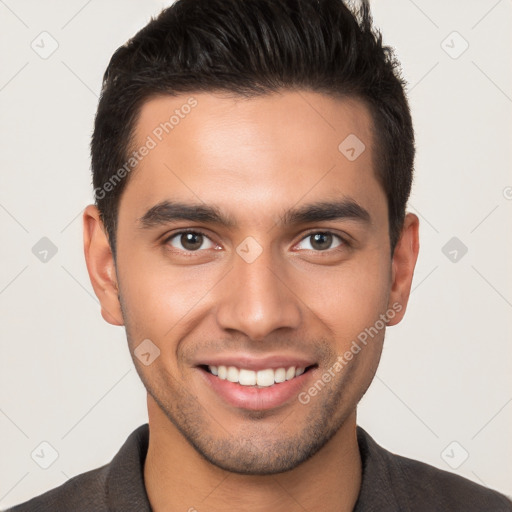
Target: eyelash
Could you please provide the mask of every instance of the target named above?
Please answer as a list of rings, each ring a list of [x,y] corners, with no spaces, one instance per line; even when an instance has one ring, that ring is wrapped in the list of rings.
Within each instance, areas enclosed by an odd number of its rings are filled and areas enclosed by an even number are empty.
[[[312,251],[320,254],[325,253],[333,252],[345,249],[351,247],[351,244],[347,238],[340,235],[331,231],[315,230],[307,233],[300,241],[301,242],[310,237],[317,234],[331,235],[340,239],[341,243],[342,244],[332,249],[327,249],[323,251]],[[163,244],[166,245],[173,239],[179,236],[186,234],[199,234],[205,237],[209,240],[213,242],[210,238],[209,235],[199,229],[189,230],[184,230],[176,232],[170,235],[164,239]],[[177,250],[191,255],[201,252],[202,250],[193,251],[181,250]]]

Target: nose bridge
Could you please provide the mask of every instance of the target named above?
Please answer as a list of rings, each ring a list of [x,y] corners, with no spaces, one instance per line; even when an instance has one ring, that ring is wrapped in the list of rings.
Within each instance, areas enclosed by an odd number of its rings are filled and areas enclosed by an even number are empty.
[[[251,339],[263,339],[276,329],[283,328],[297,328],[300,322],[301,314],[298,300],[284,282],[285,276],[281,277],[276,259],[269,248],[264,249],[247,238],[237,249],[237,253],[234,257],[234,266],[228,277],[217,311],[217,320],[223,329],[234,329],[243,333]]]

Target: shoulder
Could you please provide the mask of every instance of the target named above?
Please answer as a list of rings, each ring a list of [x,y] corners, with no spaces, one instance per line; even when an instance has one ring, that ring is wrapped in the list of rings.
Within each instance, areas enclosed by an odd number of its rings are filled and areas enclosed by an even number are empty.
[[[410,510],[415,512],[445,510],[465,512],[512,512],[512,501],[502,494],[453,473],[436,468],[428,464],[392,453],[378,445],[362,428],[358,426],[358,440],[363,460],[363,483],[367,488],[367,493],[372,492],[368,488],[371,480],[371,486],[379,488],[381,493],[380,500],[383,493],[387,494],[386,500],[394,503],[398,510]]]
[[[84,511],[107,512],[106,499],[106,480],[109,468],[109,464],[99,468],[83,473],[72,478],[60,486],[44,493],[26,502],[8,509],[4,512],[55,512]]]
[[[149,434],[149,424],[144,424],[131,433],[110,463],[76,476],[60,486],[17,506],[11,508],[4,512],[108,512],[113,509],[125,512],[150,512],[150,507],[144,485],[143,468],[148,446]]]
[[[439,469],[427,464],[398,455],[390,454],[394,468],[394,474],[403,481],[403,487],[412,505],[423,502],[434,505],[440,510],[462,511],[466,512],[481,511],[507,512],[512,510],[512,502],[505,496],[495,491],[453,473]]]

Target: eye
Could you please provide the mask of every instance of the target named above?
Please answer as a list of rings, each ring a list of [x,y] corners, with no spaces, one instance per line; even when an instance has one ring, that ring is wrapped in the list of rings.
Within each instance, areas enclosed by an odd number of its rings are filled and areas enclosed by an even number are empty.
[[[196,252],[202,249],[209,249],[217,247],[207,236],[200,232],[192,231],[181,231],[183,232],[176,233],[166,239],[165,243],[177,249],[189,252]]]
[[[342,246],[343,245],[348,245],[346,241],[339,236],[329,232],[315,232],[309,234],[302,240],[298,246],[300,248],[308,250],[320,251],[324,251]],[[337,244],[333,246],[333,242],[337,242],[335,241],[338,240]],[[300,245],[305,243],[305,247],[300,247]]]

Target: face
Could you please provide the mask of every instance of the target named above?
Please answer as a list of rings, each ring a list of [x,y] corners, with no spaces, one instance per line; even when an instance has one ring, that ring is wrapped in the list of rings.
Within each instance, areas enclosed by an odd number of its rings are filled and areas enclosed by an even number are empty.
[[[93,247],[108,247],[100,229],[89,237],[88,267],[107,321],[125,325],[130,349],[138,372],[150,396],[169,423],[207,460],[228,471],[265,475],[292,469],[319,451],[351,416],[374,376],[381,352],[386,324],[398,323],[405,310],[417,248],[399,247],[391,260],[386,197],[376,178],[371,117],[364,105],[354,100],[338,100],[314,92],[287,92],[248,99],[203,93],[151,99],[143,106],[136,130],[137,163],[119,204],[116,268],[107,252]],[[90,210],[89,234],[96,214]],[[98,268],[112,268],[102,278]]]

